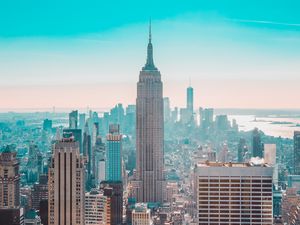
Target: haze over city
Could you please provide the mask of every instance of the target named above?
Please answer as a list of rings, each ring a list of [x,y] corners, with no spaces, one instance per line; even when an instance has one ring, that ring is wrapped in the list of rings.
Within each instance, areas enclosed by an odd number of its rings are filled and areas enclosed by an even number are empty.
[[[169,1],[154,1],[146,4],[135,1],[128,3],[116,2],[106,3],[94,1],[82,4],[78,1],[53,2],[44,5],[36,1],[19,2],[17,8],[12,2],[2,2],[0,9],[1,28],[0,33],[0,97],[0,109],[31,108],[73,108],[77,107],[106,108],[111,107],[117,102],[128,104],[135,102],[135,86],[139,68],[144,63],[148,21],[152,16],[153,34],[156,48],[154,52],[156,62],[162,72],[165,89],[164,96],[171,97],[171,105],[183,106],[185,98],[182,93],[190,80],[195,90],[195,106],[225,108],[300,108],[299,102],[300,94],[298,90],[300,53],[300,17],[297,10],[299,3],[294,1],[252,1],[240,3],[233,0],[225,2],[189,1],[184,3]],[[113,13],[108,12],[112,6]]]
[[[239,225],[300,225],[300,219],[300,65],[300,2],[263,0],[241,1],[234,0],[196,1],[107,1],[95,0],[85,1],[69,0],[63,1],[0,1],[0,224],[7,225]]]

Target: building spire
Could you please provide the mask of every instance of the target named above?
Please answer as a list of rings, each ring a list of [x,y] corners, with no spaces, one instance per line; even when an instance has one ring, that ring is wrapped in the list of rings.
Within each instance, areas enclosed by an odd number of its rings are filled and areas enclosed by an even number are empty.
[[[157,70],[157,69],[154,64],[153,59],[153,54],[152,37],[151,20],[150,18],[149,25],[149,40],[147,48],[147,60],[145,66],[144,65],[143,70]]]
[[[151,23],[151,19],[150,17],[149,24],[149,43],[151,43],[152,36]]]

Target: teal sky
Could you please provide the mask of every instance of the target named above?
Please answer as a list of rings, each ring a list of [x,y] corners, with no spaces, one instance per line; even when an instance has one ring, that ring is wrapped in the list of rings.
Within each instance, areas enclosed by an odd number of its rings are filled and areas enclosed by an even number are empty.
[[[300,108],[300,93],[298,89],[300,78],[300,2],[296,0],[278,1],[260,0],[242,1],[238,0],[156,1],[81,1],[72,0],[58,1],[22,0],[8,1],[0,0],[0,108],[78,107],[110,107],[118,102],[135,103],[135,87],[139,71],[145,61],[149,16],[153,20],[153,39],[155,64],[161,71],[165,87],[165,95],[171,98],[172,105],[184,105],[186,87],[190,78],[195,89],[195,106],[262,108]]]

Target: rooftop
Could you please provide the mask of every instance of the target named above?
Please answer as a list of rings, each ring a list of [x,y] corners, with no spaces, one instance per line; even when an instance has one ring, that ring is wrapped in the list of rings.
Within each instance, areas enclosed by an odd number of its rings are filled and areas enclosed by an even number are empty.
[[[137,203],[136,202],[134,211],[137,212],[146,212],[151,211],[147,208],[147,204],[145,203]]]
[[[203,163],[203,162],[197,164],[196,166],[199,167],[237,167],[241,168],[252,167],[269,167],[271,166],[267,164],[262,162],[262,163],[251,162],[247,163],[237,163],[227,162],[225,163],[221,162],[217,162],[207,161]]]

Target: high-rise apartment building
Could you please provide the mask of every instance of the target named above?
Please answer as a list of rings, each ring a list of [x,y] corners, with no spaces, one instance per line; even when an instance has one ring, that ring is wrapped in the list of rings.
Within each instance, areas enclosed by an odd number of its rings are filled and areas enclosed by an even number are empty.
[[[123,223],[123,183],[120,181],[102,181],[100,187],[103,192],[105,197],[106,195],[108,204],[107,205],[107,213],[109,214],[106,219],[107,219],[107,224],[118,225],[124,224]]]
[[[16,153],[13,148],[13,146],[6,146],[0,155],[0,209],[7,209],[18,208],[20,205],[20,181],[19,166],[19,162],[16,157]]]
[[[137,203],[135,206],[135,207],[132,212],[132,225],[149,225],[153,224],[151,218],[151,214],[150,209],[147,208],[147,204],[143,203]]]
[[[199,109],[200,115],[200,124],[201,128],[205,130],[213,128],[214,113],[214,109],[210,108],[204,108],[206,109],[201,108]]]
[[[103,192],[102,192],[95,190],[91,190],[91,191],[86,193],[85,196],[85,225],[104,225],[109,224],[109,219],[111,219],[106,217],[110,216],[107,212],[108,207],[107,205],[109,204],[106,196],[104,196]]]
[[[13,146],[5,146],[0,154],[0,224],[21,225],[24,223],[23,208],[20,208],[20,181],[19,166],[19,162],[16,157],[17,154]]]
[[[71,135],[70,137],[65,137],[54,145],[53,153],[48,173],[49,177],[48,186],[48,211],[49,209],[48,222],[49,225],[84,225],[84,202],[85,198],[84,191],[84,166],[79,150],[79,143],[75,141]]]
[[[86,120],[86,114],[84,113],[80,114],[79,115],[79,130],[80,128],[83,132],[85,126]]]
[[[264,144],[264,162],[270,165],[274,166],[276,163],[276,144]]]
[[[99,185],[101,181],[105,180],[105,154],[106,156],[105,148],[105,144],[100,136],[99,136],[96,138],[96,142],[94,147],[92,148],[94,149],[93,152],[94,152],[92,162],[93,174],[95,179],[95,185],[97,186]]]
[[[83,155],[85,159],[86,167],[86,185],[89,189],[90,186],[92,186],[92,180],[94,175],[92,169],[92,136],[89,129],[88,122],[87,122],[85,126],[85,129],[83,135]]]
[[[137,187],[136,196],[138,202],[163,202],[163,192],[165,184],[164,167],[163,136],[164,136],[163,89],[163,85],[161,79],[161,75],[159,71],[155,66],[153,60],[153,47],[151,41],[151,26],[150,24],[149,35],[149,41],[147,49],[147,60],[145,65],[142,69],[139,76],[139,80],[137,84],[136,115],[136,147],[137,151],[136,158],[136,182],[135,186]]]
[[[195,189],[197,198],[197,224],[209,225],[242,224],[252,225],[256,224],[265,225],[271,225],[273,220],[273,207],[272,182],[273,168],[266,164],[240,163],[228,163],[209,162],[197,164],[194,170],[195,174]]]
[[[43,121],[43,130],[47,131],[51,131],[52,129],[52,120],[46,119]]]
[[[258,129],[256,128],[255,128],[252,133],[252,157],[256,157],[263,158],[264,154],[263,153],[263,145],[261,139],[261,134],[260,134]]]
[[[294,174],[296,175],[300,175],[300,131],[295,131],[294,134],[294,158],[293,156],[294,160]]]
[[[273,167],[273,184],[276,188],[278,187],[279,173],[278,175],[279,171],[278,164],[276,162],[276,144],[264,144],[264,148],[263,146],[264,152],[264,162],[268,164]]]
[[[105,171],[106,175],[106,181],[122,181],[122,136],[120,133],[120,129],[118,124],[111,124],[109,127],[109,133],[106,138],[107,142],[106,149],[106,167]]]
[[[78,124],[78,112],[76,109],[74,112],[73,110],[70,114],[69,112],[69,128],[72,129],[77,129],[78,127],[77,128]]]
[[[48,198],[48,177],[46,174],[42,174],[41,176],[40,174],[39,182],[34,184],[32,190],[31,200],[33,209],[38,210],[40,209],[40,205],[43,200],[47,200]]]
[[[238,146],[238,157],[237,162],[241,163],[246,161],[245,160],[245,159],[248,149],[246,144],[246,140],[244,138],[240,138]]]
[[[37,145],[32,143],[29,146],[28,160],[26,168],[28,169],[26,171],[27,175],[27,183],[36,183],[43,168],[42,164],[43,158],[42,160],[42,155]]]
[[[168,97],[164,97],[163,99],[164,111],[164,122],[169,122],[171,118],[171,114],[170,103],[170,99]]]
[[[224,132],[225,131],[229,129],[230,127],[230,121],[228,119],[227,115],[217,115],[215,119],[215,126],[216,130]]]
[[[122,129],[123,129],[124,123],[123,125],[124,119],[124,114],[125,112],[122,104],[120,103],[115,106],[115,107],[111,109],[110,114],[110,122],[114,124],[119,124]]]
[[[135,136],[136,122],[136,106],[134,105],[128,105],[126,108],[126,112],[125,123],[124,132],[125,132],[129,135]]]

